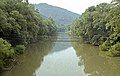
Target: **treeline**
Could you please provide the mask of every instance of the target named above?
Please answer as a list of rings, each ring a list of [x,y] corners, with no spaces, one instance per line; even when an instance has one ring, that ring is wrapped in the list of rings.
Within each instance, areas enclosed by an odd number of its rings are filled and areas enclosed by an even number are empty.
[[[71,33],[78,36],[82,37],[83,41],[86,43],[88,43],[99,46],[101,51],[102,52],[106,55],[111,56],[120,56],[120,1],[118,0],[113,0],[110,4],[106,3],[102,3],[96,6],[92,6],[87,9],[81,16],[82,17],[80,17],[73,22],[71,26]]]
[[[51,19],[45,19],[36,11],[32,5],[27,2],[23,2],[23,0],[0,0],[0,69],[7,67],[7,63],[9,65],[10,62],[13,61],[13,57],[24,52],[25,48],[26,45],[32,42],[34,42],[38,40],[40,36],[46,35],[50,35],[54,33],[55,33],[56,29],[55,22]]]

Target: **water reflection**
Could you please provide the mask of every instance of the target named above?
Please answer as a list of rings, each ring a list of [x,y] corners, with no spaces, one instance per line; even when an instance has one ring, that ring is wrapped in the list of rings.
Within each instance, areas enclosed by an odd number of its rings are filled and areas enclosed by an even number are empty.
[[[55,42],[55,45],[52,50],[51,53],[45,56],[42,63],[38,69],[36,70],[35,75],[38,76],[87,76],[84,71],[84,65],[79,66],[78,63],[79,59],[76,54],[74,48],[72,47],[70,42]],[[57,40],[61,39],[61,41],[65,39],[65,38],[69,39],[68,35],[64,33],[58,35],[58,39]]]
[[[79,66],[78,63],[79,59],[76,55],[75,51],[73,47],[69,47],[69,48],[62,50],[58,52],[55,52],[44,57],[44,61],[43,61],[41,66],[36,70],[36,76],[86,76],[85,72],[84,71],[84,65]],[[70,43],[68,42],[65,43],[68,45],[70,45]],[[53,50],[58,50],[55,48],[53,48]],[[59,45],[59,42],[55,44],[57,46],[58,43]],[[63,46],[65,45],[61,45],[61,47]]]
[[[23,62],[22,63],[18,65],[10,71],[6,72],[5,72],[3,76],[119,76],[120,74],[120,59],[118,58],[106,58],[99,56],[99,52],[98,47],[94,47],[91,45],[82,44],[77,42],[72,42],[72,46],[70,42],[51,42],[51,40],[47,40],[49,41],[41,42],[29,45],[28,49],[27,50],[28,52],[22,55],[21,55],[19,60]],[[59,35],[59,37],[67,37],[67,35]]]
[[[53,49],[54,52],[64,51],[66,49],[72,46],[71,45],[69,42],[65,42],[65,40],[70,40],[69,36],[65,33],[64,32],[62,33],[63,32],[59,33],[57,39],[55,43],[55,45]]]
[[[88,74],[90,75],[88,76],[120,76],[120,58],[106,58],[99,56],[99,51],[98,47],[94,47],[91,45],[83,44],[76,42],[72,44],[74,45],[73,46],[76,51],[77,56],[81,58],[82,60],[83,65],[84,63],[85,69],[84,71]],[[81,65],[81,61],[79,61],[79,65]]]
[[[54,45],[54,43],[50,41],[45,41],[47,42],[40,42],[32,44],[28,46],[27,52],[19,57],[19,61],[23,63],[21,63],[17,64],[12,70],[4,73],[3,76],[34,76],[34,74],[32,73],[34,73],[36,68],[38,68],[41,64],[43,60],[43,57],[48,54],[53,47]]]
[[[52,50],[54,52],[59,52],[64,51],[64,50],[69,48],[70,46],[71,48],[71,44],[67,42],[55,42],[55,45]]]

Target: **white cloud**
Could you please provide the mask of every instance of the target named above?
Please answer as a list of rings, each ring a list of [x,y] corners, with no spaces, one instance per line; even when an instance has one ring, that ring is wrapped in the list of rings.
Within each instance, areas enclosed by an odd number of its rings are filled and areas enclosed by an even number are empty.
[[[105,2],[109,3],[113,0],[29,0],[30,3],[35,3],[33,4],[38,3],[45,3],[56,6],[64,8],[76,13],[79,13],[80,14],[84,12],[86,8],[90,7],[91,6],[99,4]]]

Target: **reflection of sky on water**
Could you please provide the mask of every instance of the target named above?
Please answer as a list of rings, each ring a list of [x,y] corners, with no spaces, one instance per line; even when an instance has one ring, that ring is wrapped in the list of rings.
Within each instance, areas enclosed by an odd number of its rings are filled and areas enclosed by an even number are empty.
[[[44,57],[44,59],[41,65],[36,71],[36,76],[86,76],[84,70],[84,66],[82,63],[81,66],[78,66],[79,59],[76,54],[74,49],[72,48],[74,47],[69,47],[69,48],[62,50],[59,52],[55,52]]]

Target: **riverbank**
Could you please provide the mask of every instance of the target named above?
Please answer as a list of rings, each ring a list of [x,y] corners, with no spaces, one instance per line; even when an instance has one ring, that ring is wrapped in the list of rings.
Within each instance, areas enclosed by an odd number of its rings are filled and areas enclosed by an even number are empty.
[[[60,41],[62,42],[55,40],[57,41],[52,41],[50,40],[38,43],[30,44],[28,47],[27,52],[22,55],[21,56],[19,60],[23,62],[22,63],[18,65],[17,65],[10,71],[5,71],[7,72],[3,73],[3,76],[35,76],[33,75],[38,76],[81,76],[79,75],[85,76],[89,75],[96,76],[119,76],[120,74],[120,69],[119,71],[120,63],[120,59],[118,58],[109,58],[103,57],[99,55],[99,48],[95,46],[95,47],[91,45],[86,44],[79,42],[68,42]],[[57,36],[59,37],[68,37],[62,33],[62,35]]]

